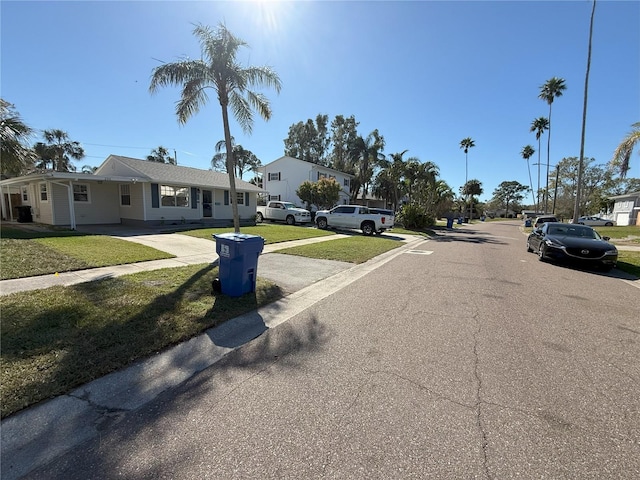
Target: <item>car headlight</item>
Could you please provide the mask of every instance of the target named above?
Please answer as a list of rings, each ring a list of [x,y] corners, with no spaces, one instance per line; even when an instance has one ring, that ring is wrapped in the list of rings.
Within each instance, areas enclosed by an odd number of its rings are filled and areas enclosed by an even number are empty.
[[[546,238],[545,243],[548,247],[560,248],[564,248],[564,246],[558,243],[548,239],[547,240]]]
[[[617,249],[612,249],[614,250],[608,250],[604,252],[604,255],[618,255],[618,253]]]

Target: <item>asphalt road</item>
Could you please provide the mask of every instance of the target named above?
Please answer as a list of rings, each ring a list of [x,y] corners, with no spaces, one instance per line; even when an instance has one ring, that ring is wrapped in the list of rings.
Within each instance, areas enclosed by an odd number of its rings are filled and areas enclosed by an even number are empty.
[[[526,253],[524,238],[515,222],[472,225],[416,246],[254,340],[149,404],[103,425],[103,434],[26,477],[51,479],[124,478],[130,479],[277,478],[375,478],[510,479],[515,478],[640,479],[640,308],[638,288],[612,274],[599,274],[539,262],[534,254]]]

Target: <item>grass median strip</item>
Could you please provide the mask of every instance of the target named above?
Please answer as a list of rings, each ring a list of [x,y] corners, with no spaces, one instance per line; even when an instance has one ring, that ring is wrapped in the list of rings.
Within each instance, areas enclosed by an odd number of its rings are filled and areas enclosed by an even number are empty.
[[[323,242],[278,250],[277,253],[302,256],[312,258],[343,261],[357,264],[362,263],[376,256],[403,245],[403,243],[395,240],[373,237],[354,236],[352,237],[336,239],[329,242]]]
[[[299,226],[277,225],[262,224],[250,227],[241,227],[241,234],[258,235],[264,238],[266,244],[278,243],[295,240],[335,235],[334,231],[321,230],[314,228],[307,228]],[[182,232],[178,232],[186,235],[213,240],[212,234],[230,233],[234,232],[234,228],[210,228],[206,229],[200,229]]]
[[[617,268],[628,273],[640,278],[640,252],[619,250],[618,255],[618,259]]]
[[[211,281],[218,276],[218,268],[205,264],[143,272],[101,281],[2,296],[1,379],[0,391],[2,417],[45,399],[69,392],[74,388],[195,335],[218,324],[281,298],[282,291],[271,282],[258,278],[256,292],[234,298],[212,294]]]

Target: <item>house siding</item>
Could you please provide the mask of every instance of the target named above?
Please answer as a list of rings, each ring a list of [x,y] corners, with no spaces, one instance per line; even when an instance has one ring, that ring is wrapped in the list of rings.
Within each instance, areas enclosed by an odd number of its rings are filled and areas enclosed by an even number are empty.
[[[300,206],[304,206],[304,202],[297,196],[296,191],[304,181],[316,182],[323,176],[335,178],[342,188],[338,203],[343,204],[348,203],[350,198],[349,191],[349,187],[344,185],[346,179],[350,182],[353,176],[311,163],[290,157],[285,156],[270,163],[263,167],[263,188],[268,192],[269,196],[280,196],[280,200],[284,201],[288,201]],[[280,179],[269,180],[270,174]]]
[[[37,182],[32,185],[35,191],[34,200],[36,201],[32,204],[32,208],[34,217],[34,221],[46,224],[53,224],[53,205],[51,199],[51,184],[47,182]],[[40,200],[40,183],[47,183],[48,192],[49,194],[47,203]]]
[[[136,183],[134,184],[128,184],[130,189],[130,195],[131,205],[127,206],[121,205],[120,185],[124,184],[117,184],[117,204],[119,208],[119,214],[123,222],[130,220],[141,221],[145,221],[144,206],[144,190],[145,184],[141,183]]]
[[[110,156],[93,175],[67,172],[49,172],[42,175],[28,176],[2,180],[3,198],[12,199],[11,206],[26,204],[31,206],[35,222],[63,226],[87,224],[103,224],[158,225],[166,223],[230,223],[233,218],[231,205],[224,205],[224,197],[229,188],[228,176],[219,172],[160,164],[126,157]],[[153,185],[159,186],[166,185],[188,188],[190,204],[186,207],[153,206]],[[262,189],[237,178],[237,191],[243,195],[243,204],[238,206],[239,216],[245,222],[255,217],[258,192]],[[88,202],[74,202],[75,222],[71,222],[68,187],[77,184],[87,185]],[[202,190],[212,191],[212,217],[203,217]],[[129,185],[130,205],[121,205],[121,185]],[[43,183],[47,184],[48,198],[46,202],[41,202],[39,185]],[[27,188],[29,198],[25,200],[22,195],[22,188]]]
[[[614,206],[612,212],[613,218],[618,226],[635,225],[640,226],[640,193],[635,193],[628,196],[619,196],[618,198],[614,198]]]

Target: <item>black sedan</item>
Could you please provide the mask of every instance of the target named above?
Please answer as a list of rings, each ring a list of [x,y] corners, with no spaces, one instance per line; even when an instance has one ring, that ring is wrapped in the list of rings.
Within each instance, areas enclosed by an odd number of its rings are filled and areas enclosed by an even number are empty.
[[[552,260],[580,264],[593,267],[598,267],[608,271],[615,267],[617,262],[618,252],[615,246],[608,242],[609,237],[603,237],[590,226],[552,222],[548,222],[533,230],[527,239],[527,252],[537,252],[540,261]]]

